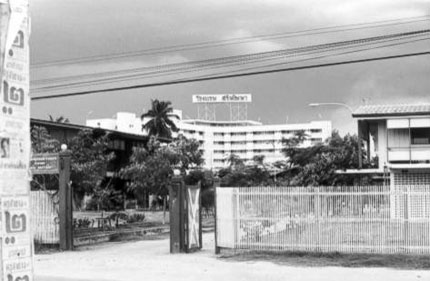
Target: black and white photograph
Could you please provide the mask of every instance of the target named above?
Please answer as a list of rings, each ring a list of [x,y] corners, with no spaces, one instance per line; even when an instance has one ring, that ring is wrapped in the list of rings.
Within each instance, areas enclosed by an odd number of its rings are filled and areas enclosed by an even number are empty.
[[[0,281],[33,280],[37,281],[220,280],[362,281],[397,281],[430,280],[430,0],[160,0],[0,0]]]

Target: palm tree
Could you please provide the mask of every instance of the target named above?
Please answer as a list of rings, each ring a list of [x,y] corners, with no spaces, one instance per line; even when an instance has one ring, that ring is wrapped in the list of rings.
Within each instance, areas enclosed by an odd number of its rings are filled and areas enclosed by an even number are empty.
[[[166,138],[170,139],[172,135],[172,131],[176,132],[179,130],[169,116],[173,111],[170,101],[160,101],[157,99],[151,101],[152,107],[149,111],[141,115],[141,119],[144,120],[144,118],[150,118],[150,120],[144,124],[141,128],[147,130],[148,134],[157,138]]]
[[[60,123],[70,123],[70,120],[69,119],[64,117],[65,116],[62,116],[55,118],[51,115],[49,115],[49,117],[50,121]]]

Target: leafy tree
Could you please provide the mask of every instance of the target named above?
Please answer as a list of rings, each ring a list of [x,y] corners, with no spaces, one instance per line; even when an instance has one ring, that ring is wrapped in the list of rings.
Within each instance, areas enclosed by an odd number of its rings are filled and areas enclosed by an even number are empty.
[[[32,152],[36,154],[37,153],[56,153],[60,151],[60,142],[51,136],[46,128],[42,126],[32,126],[30,132],[31,138]],[[31,185],[32,190],[54,190],[58,189],[58,175],[33,175]]]
[[[245,164],[243,160],[237,155],[233,153],[230,153],[226,159],[227,163],[229,164],[229,168],[232,169],[241,169],[243,168]]]
[[[60,150],[60,142],[51,136],[46,128],[42,126],[32,126],[30,134],[31,134],[31,138],[32,148],[33,153],[52,153],[59,152]]]
[[[283,140],[285,147],[283,151],[287,158],[288,164],[283,173],[283,178],[288,185],[300,185],[307,186],[330,185],[351,184],[351,178],[340,175],[336,173],[337,170],[354,169],[358,168],[358,140],[357,136],[348,134],[342,138],[337,131],[333,131],[331,137],[327,140],[325,144],[319,144],[309,147],[301,147],[300,145],[304,140],[302,135],[296,136],[291,139]],[[368,167],[373,164],[366,160],[366,156],[363,152],[363,163]]]
[[[188,139],[181,135],[175,140],[168,145],[174,152],[177,156],[178,166],[181,171],[181,174],[185,175],[187,170],[200,167],[204,162],[202,149],[200,151],[200,144],[197,140],[193,139]]]
[[[74,193],[77,199],[82,199],[85,194],[93,196],[93,199],[97,201],[100,207],[105,200],[106,194],[113,194],[111,183],[111,181],[105,181],[106,174],[109,162],[114,158],[114,153],[108,153],[109,136],[104,131],[95,129],[96,130],[81,130],[71,141],[69,147],[71,154],[71,179],[73,186]]]
[[[142,129],[147,130],[149,135],[158,138],[164,138],[171,139],[172,135],[172,131],[177,133],[178,129],[174,122],[170,119],[169,115],[173,112],[170,101],[160,101],[157,99],[151,101],[151,109],[147,112],[141,115],[141,119],[149,118],[149,121],[144,124]]]
[[[226,168],[222,169],[218,172],[218,176],[220,177],[222,186],[235,186],[239,187],[244,186],[266,186],[274,184],[270,174],[264,162],[264,157],[256,157],[253,164],[249,165],[245,165],[244,161],[236,155],[232,154],[229,158],[230,165]]]
[[[146,198],[146,194],[151,193],[165,198],[168,193],[168,188],[171,184],[175,168],[179,168],[184,175],[188,168],[198,168],[203,162],[202,153],[199,149],[198,142],[181,137],[175,140],[168,145],[160,143],[153,135],[149,141],[146,148],[134,148],[128,165],[121,170],[120,174],[122,178],[128,181],[128,190],[137,196]]]

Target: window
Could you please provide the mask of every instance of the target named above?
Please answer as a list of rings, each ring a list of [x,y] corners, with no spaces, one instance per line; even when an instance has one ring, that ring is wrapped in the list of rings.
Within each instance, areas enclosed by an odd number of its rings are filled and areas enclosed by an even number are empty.
[[[231,133],[231,136],[246,136],[246,133]]]
[[[411,144],[413,145],[417,145],[430,144],[430,128],[411,128],[411,132],[410,130],[411,136]]]
[[[111,149],[118,150],[125,150],[125,142],[122,140],[113,140],[109,141],[108,147]]]
[[[321,133],[322,131],[322,129],[310,129],[310,132],[313,133]]]

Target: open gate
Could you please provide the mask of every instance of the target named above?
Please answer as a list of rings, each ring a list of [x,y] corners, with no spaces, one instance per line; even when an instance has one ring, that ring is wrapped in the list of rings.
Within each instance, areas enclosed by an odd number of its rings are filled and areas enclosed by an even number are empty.
[[[172,185],[169,189],[169,200],[170,222],[170,253],[191,252],[202,249],[201,206],[201,189],[200,184],[193,186],[186,186],[180,177],[174,179]]]

